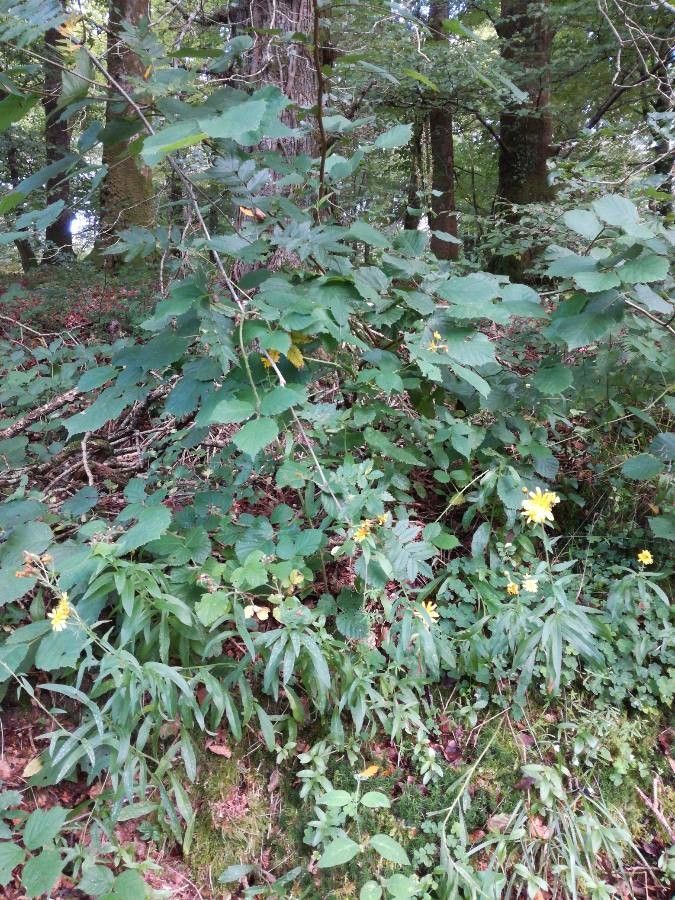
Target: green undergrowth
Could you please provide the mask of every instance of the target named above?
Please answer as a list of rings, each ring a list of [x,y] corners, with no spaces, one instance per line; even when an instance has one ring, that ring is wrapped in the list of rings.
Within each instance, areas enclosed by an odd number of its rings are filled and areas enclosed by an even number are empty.
[[[371,835],[384,832],[406,851],[420,885],[433,874],[439,862],[439,838],[442,832],[462,836],[467,850],[497,838],[518,810],[525,810],[525,822],[535,822],[541,831],[524,835],[522,848],[512,850],[511,867],[532,852],[546,854],[548,841],[540,838],[547,828],[562,828],[574,816],[583,837],[586,809],[592,809],[603,829],[617,829],[617,841],[625,846],[621,866],[639,862],[643,845],[659,834],[659,826],[637,789],[649,795],[655,778],[660,785],[660,807],[667,822],[675,817],[675,788],[668,759],[659,746],[659,735],[667,733],[668,721],[656,711],[635,715],[591,708],[592,696],[568,694],[560,704],[528,708],[525,719],[516,723],[504,713],[487,708],[471,728],[452,723],[460,740],[460,756],[449,763],[438,753],[439,772],[427,784],[409,767],[405,756],[392,763],[382,743],[362,744],[363,759],[349,761],[348,754],[332,753],[325,773],[335,791],[353,792],[364,760],[378,770],[362,781],[361,791],[379,792],[392,800],[389,809],[363,809],[357,821],[345,829],[350,838],[365,845]],[[258,745],[239,746],[228,760],[205,752],[201,757],[199,775],[191,796],[198,814],[187,859],[198,883],[209,885],[214,897],[239,897],[232,885],[218,885],[218,877],[230,867],[252,867],[249,885],[256,885],[261,871],[277,876],[300,862],[307,872],[285,896],[341,898],[357,897],[368,874],[386,882],[398,867],[368,850],[336,870],[315,868],[320,854],[307,845],[308,802],[300,797],[298,771],[279,765]],[[526,777],[530,766],[560,778],[561,794],[542,804],[538,781]],[[477,867],[488,868],[495,863],[487,850],[477,857]]]

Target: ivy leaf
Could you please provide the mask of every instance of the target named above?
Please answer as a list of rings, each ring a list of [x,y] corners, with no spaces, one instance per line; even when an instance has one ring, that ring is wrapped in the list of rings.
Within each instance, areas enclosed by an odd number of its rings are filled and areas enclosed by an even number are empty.
[[[335,839],[332,843],[328,845],[318,862],[318,868],[323,869],[345,864],[355,857],[360,850],[360,845],[345,835]]]
[[[278,437],[279,431],[276,421],[272,418],[258,418],[249,422],[240,429],[233,438],[233,442],[240,451],[254,457]]]

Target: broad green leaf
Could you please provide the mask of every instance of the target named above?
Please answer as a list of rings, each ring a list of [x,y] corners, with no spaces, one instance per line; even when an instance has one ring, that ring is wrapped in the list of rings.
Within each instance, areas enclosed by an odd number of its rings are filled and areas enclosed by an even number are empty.
[[[379,900],[382,896],[382,888],[377,882],[370,880],[363,885],[359,894],[359,900]]]
[[[38,855],[31,858],[27,861],[22,871],[21,882],[29,898],[36,898],[50,891],[59,877],[65,865],[65,860],[58,851],[53,849],[44,851]]]
[[[318,802],[322,805],[332,808],[340,808],[345,806],[351,802],[351,794],[344,790],[331,790],[318,799]]]
[[[278,426],[275,420],[271,418],[257,418],[247,423],[234,435],[233,442],[242,452],[254,457],[277,438],[279,434]]]
[[[568,228],[590,241],[595,239],[602,230],[603,226],[594,213],[588,210],[580,209],[576,209],[565,212],[563,216],[564,221]]]
[[[12,878],[12,873],[15,868],[23,863],[26,855],[24,850],[12,841],[0,841],[0,886],[4,887],[9,883]]]
[[[649,521],[650,527],[655,537],[671,541],[675,541],[675,515],[671,514],[666,514],[654,517],[649,517]]]
[[[633,480],[647,480],[659,474],[663,471],[664,467],[663,463],[658,459],[649,453],[642,453],[627,460],[622,467],[622,474],[626,477]]]
[[[143,546],[160,537],[168,530],[172,517],[171,511],[165,506],[161,504],[143,507],[134,512],[134,516],[138,521],[115,543],[120,554],[126,554]]]
[[[196,418],[195,423],[198,427],[214,424],[228,424],[244,422],[255,413],[255,404],[249,400],[239,399],[224,392],[211,395],[205,402]]]
[[[99,896],[111,890],[114,880],[114,874],[110,869],[102,865],[85,865],[83,867],[81,879],[77,886],[79,890],[86,894],[94,896]]]
[[[293,406],[301,405],[306,400],[306,393],[304,388],[287,386],[277,386],[270,392],[262,396],[261,401],[261,412],[265,415],[276,415],[286,411]]]
[[[23,834],[23,842],[27,849],[32,851],[51,843],[59,832],[70,811],[58,805],[47,809],[36,809],[31,813],[26,821]]]
[[[629,200],[619,195],[606,195],[594,201],[592,205],[595,213],[602,221],[612,226],[629,230],[631,224],[638,222],[638,212],[636,206]]]
[[[583,272],[575,273],[573,277],[576,285],[580,288],[590,293],[597,293],[609,290],[620,285],[620,279],[618,275],[615,271],[589,271]]]
[[[347,238],[363,241],[371,246],[382,249],[391,247],[388,239],[377,230],[367,223],[361,220],[356,220],[350,227],[346,234]]]
[[[166,127],[145,139],[141,153],[142,158],[148,166],[154,167],[173,151],[200,143],[208,136],[198,125],[195,121],[191,120]]]
[[[557,364],[552,366],[546,366],[538,370],[532,379],[535,387],[544,394],[555,395],[559,395],[569,388],[573,382],[573,372],[570,367],[561,364]]]
[[[412,127],[408,124],[400,124],[395,126],[388,131],[378,136],[373,145],[378,149],[392,149],[407,145],[410,141],[412,133]]]
[[[214,592],[205,593],[195,605],[195,612],[199,621],[206,627],[210,627],[219,619],[232,611],[232,603],[229,595],[223,591],[214,591]]]
[[[29,95],[25,96],[21,95],[10,94],[0,101],[0,134],[7,130],[11,125],[24,117],[40,100],[39,96]]]
[[[353,859],[360,850],[360,846],[354,841],[346,836],[340,836],[328,845],[317,863],[319,869],[331,868],[339,865],[343,865]]]
[[[258,142],[263,136],[260,126],[267,111],[267,101],[260,99],[256,100],[248,99],[241,103],[237,104],[225,110],[217,116],[199,119],[199,126],[208,136],[217,139],[231,139],[242,145],[248,145]]]
[[[662,432],[654,437],[649,447],[649,452],[660,459],[670,462],[675,461],[675,432]]]
[[[389,798],[381,792],[377,791],[369,791],[364,793],[359,802],[366,807],[371,809],[384,808],[389,808],[391,805]]]
[[[406,866],[410,865],[410,861],[408,855],[402,846],[388,835],[380,833],[373,835],[370,839],[370,846],[385,859],[396,864]]]
[[[635,259],[627,261],[616,271],[622,282],[630,284],[662,281],[667,278],[669,269],[668,261],[665,257],[654,254],[645,254]]]

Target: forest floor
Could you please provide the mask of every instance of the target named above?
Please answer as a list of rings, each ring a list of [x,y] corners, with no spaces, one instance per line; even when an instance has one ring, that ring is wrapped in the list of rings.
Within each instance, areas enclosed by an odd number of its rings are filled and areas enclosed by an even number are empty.
[[[572,693],[547,705],[530,705],[526,716],[515,722],[509,710],[457,697],[451,683],[434,690],[435,720],[428,725],[441,774],[424,785],[413,763],[385,739],[360,746],[363,767],[372,769],[367,788],[382,792],[393,801],[390,809],[368,811],[360,825],[364,832],[384,831],[396,837],[416,862],[434,861],[433,816],[461,799],[457,833],[463,831],[478,870],[490,864],[490,838],[507,832],[530,853],[560,866],[564,856],[566,817],[573,820],[580,798],[592,797],[605,835],[627,829],[623,844],[631,849],[619,867],[598,843],[598,866],[618,897],[663,900],[672,897],[672,885],[660,871],[664,854],[675,840],[675,732],[666,711],[654,710],[649,714],[597,706],[592,694]],[[197,818],[191,845],[184,855],[151,821],[141,818],[117,824],[114,837],[126,855],[140,865],[147,883],[162,896],[178,899],[243,896],[242,887],[218,883],[227,867],[254,863],[270,884],[303,859],[312,877],[317,898],[357,897],[356,870],[347,866],[336,876],[319,871],[302,836],[311,812],[298,796],[299,782],[251,733],[235,747],[223,731],[204,740],[198,751],[198,780],[189,790]],[[92,341],[113,342],[151,309],[153,288],[143,273],[126,273],[123,281],[101,273],[83,283],[77,272],[71,285],[40,270],[19,282],[21,290],[0,295],[0,328],[21,325],[20,344],[46,347],[57,335],[74,344]],[[169,433],[172,423],[157,427],[143,412],[131,422],[124,415],[109,426],[102,442],[91,444],[88,455],[53,460],[34,471],[34,485],[45,490],[54,509],[88,484],[90,473],[108,486],[97,506],[98,516],[116,516],[124,502],[119,491],[132,474],[138,474],[145,451]],[[27,699],[17,706],[7,705],[3,713],[0,777],[4,790],[23,790],[49,725],[39,707]],[[514,822],[535,790],[535,780],[522,775],[523,766],[554,766],[565,773],[557,827],[530,816],[524,831],[514,831]],[[24,789],[22,807],[27,812],[59,805],[84,808],[105,787],[98,779],[91,783],[83,775],[53,787]],[[330,757],[327,774],[336,789],[353,790],[355,765],[345,758]],[[56,898],[85,897],[65,875],[49,896]],[[569,466],[583,477],[584,445],[569,446]],[[21,887],[9,885],[1,896],[14,900],[24,897]],[[79,842],[87,843],[88,816],[83,815]],[[339,590],[340,571],[336,568],[332,590]],[[589,719],[602,739],[590,738]],[[532,890],[534,900],[548,900],[547,894]],[[66,401],[75,412],[79,400],[75,396]],[[282,496],[269,496],[272,505],[282,501]],[[311,746],[299,740],[298,753]]]

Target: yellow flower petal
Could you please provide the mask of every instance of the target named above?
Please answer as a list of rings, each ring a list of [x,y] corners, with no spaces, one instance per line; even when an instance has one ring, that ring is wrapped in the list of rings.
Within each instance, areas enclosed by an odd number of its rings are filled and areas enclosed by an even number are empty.
[[[643,549],[637,554],[637,558],[639,562],[643,565],[652,565],[654,561],[651,553],[648,549]]]
[[[304,367],[305,363],[303,355],[300,349],[293,343],[286,354],[288,361],[297,369],[301,369]]]

